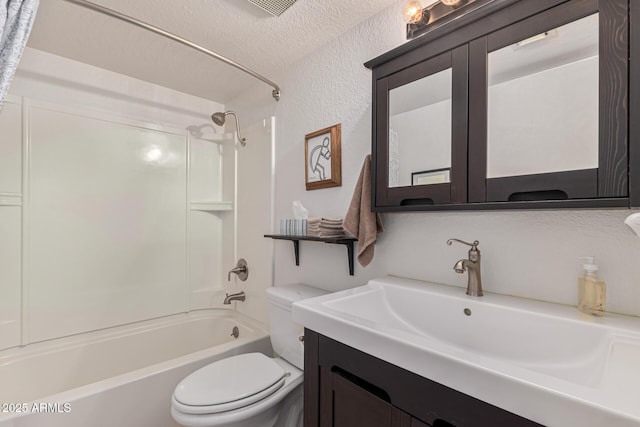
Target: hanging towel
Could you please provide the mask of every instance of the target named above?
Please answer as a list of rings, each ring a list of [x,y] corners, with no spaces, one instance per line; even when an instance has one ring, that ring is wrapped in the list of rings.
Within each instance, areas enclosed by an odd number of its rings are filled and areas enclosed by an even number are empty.
[[[371,211],[371,155],[367,155],[354,190],[354,194],[343,223],[344,229],[349,233],[358,239],[358,249],[357,260],[364,268],[372,261],[374,254],[374,245],[376,241],[378,233],[382,233],[384,230],[381,220],[380,215]]]

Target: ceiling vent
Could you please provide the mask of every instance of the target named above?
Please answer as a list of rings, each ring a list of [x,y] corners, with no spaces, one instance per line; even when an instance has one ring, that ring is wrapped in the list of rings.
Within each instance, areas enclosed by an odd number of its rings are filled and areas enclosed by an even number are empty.
[[[279,16],[296,2],[296,0],[248,0],[248,1],[275,16]]]

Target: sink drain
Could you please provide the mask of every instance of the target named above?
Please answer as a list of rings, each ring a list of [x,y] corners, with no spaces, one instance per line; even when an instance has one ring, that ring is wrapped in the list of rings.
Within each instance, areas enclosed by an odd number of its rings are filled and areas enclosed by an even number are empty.
[[[464,310],[464,314],[468,316],[470,316],[472,313],[470,309],[469,308],[465,308]]]

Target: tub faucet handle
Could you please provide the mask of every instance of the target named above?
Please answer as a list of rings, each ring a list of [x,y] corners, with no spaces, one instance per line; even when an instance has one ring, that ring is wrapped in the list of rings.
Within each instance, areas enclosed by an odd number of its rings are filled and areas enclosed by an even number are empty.
[[[249,272],[247,263],[245,259],[241,258],[237,263],[235,267],[228,272],[228,281],[231,281],[231,273],[236,274],[241,281],[246,281],[248,277]]]

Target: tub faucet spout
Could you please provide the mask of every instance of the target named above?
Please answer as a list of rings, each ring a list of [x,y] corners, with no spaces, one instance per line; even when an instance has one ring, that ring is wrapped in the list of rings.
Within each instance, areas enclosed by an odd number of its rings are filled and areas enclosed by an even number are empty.
[[[468,275],[467,295],[474,296],[482,296],[483,294],[481,278],[481,257],[480,252],[476,247],[480,244],[477,240],[472,243],[468,243],[457,239],[450,239],[446,242],[450,246],[454,241],[465,244],[472,247],[471,248],[468,253],[469,257],[468,259],[462,259],[456,262],[453,268],[456,273],[462,274],[466,271]]]
[[[234,293],[230,295],[226,294],[223,304],[227,305],[231,304],[232,301],[245,301],[246,297],[245,293],[243,291],[239,291],[241,292]]]

